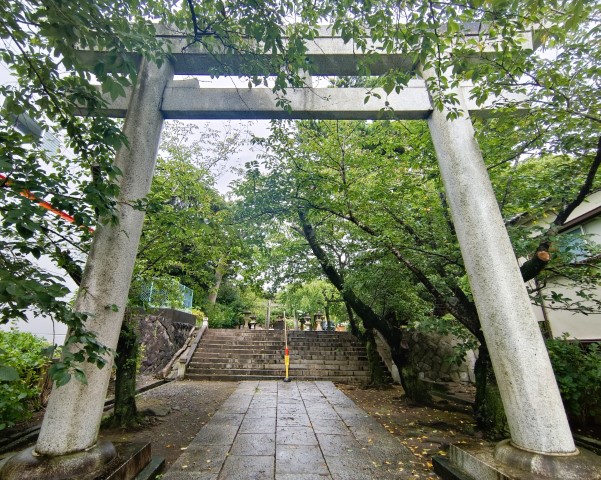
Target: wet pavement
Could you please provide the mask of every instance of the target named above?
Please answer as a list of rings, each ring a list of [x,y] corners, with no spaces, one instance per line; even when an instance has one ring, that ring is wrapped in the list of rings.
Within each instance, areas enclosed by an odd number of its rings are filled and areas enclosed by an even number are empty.
[[[162,479],[167,480],[268,480],[381,480],[410,478],[415,456],[372,418],[359,408],[331,382],[244,381],[202,429]]]

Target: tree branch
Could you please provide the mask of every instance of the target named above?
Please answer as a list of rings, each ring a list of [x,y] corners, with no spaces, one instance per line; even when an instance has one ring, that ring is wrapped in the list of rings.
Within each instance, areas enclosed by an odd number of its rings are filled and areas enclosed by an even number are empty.
[[[557,216],[553,223],[554,226],[558,227],[563,225],[571,214],[585,199],[591,192],[595,177],[601,163],[601,135],[598,141],[596,155],[588,171],[587,177],[578,194],[574,200],[565,206],[561,212]]]
[[[564,206],[555,219],[539,245],[533,257],[526,261],[520,268],[523,280],[528,281],[536,277],[541,271],[545,269],[551,258],[549,251],[551,243],[548,239],[558,233],[558,229],[565,224],[569,217],[591,192],[596,174],[601,164],[601,136],[598,142],[596,155],[589,169],[586,179],[574,200]]]

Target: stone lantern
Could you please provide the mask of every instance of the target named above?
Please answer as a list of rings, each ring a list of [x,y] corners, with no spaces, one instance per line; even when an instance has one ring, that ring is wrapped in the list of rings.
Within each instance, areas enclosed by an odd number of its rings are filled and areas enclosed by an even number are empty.
[[[300,323],[300,329],[302,332],[305,328],[305,326],[308,322],[309,324],[309,330],[310,328],[310,317],[306,316],[302,316],[304,317],[300,317],[299,321]]]
[[[323,321],[324,316],[319,310],[314,316],[315,327],[315,331],[323,331],[322,323]]]
[[[248,329],[250,328],[251,314],[252,312],[248,310],[245,310],[243,313],[243,317],[244,323],[242,327],[244,329]]]

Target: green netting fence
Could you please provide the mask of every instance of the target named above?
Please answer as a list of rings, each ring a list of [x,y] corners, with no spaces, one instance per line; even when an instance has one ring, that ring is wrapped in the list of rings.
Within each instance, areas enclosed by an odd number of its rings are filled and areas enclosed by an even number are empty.
[[[168,279],[155,279],[144,283],[141,288],[140,298],[145,305],[156,308],[170,308],[188,310],[192,309],[193,295],[193,290],[176,281]]]

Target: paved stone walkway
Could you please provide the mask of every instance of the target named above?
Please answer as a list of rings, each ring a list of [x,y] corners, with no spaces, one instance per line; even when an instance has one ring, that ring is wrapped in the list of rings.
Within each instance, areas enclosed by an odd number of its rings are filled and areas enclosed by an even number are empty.
[[[400,442],[356,405],[330,382],[244,381],[202,429],[176,462],[164,476],[162,480],[248,480],[252,479],[287,480],[377,480],[410,478],[414,456]]]

